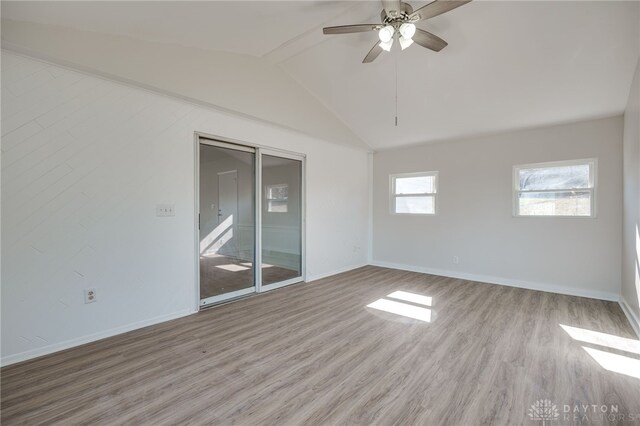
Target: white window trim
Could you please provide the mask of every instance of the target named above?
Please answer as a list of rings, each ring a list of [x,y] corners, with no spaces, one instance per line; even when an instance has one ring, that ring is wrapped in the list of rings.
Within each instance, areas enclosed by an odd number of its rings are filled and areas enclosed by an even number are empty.
[[[588,159],[568,160],[537,163],[517,165],[513,166],[512,181],[512,216],[516,218],[536,218],[571,219],[591,219],[597,217],[596,200],[597,194],[597,167],[598,163],[597,158],[586,158]],[[549,192],[570,191],[573,190],[584,192],[590,191],[590,215],[520,215],[519,210],[519,194],[529,192]],[[519,171],[522,169],[567,166],[583,165],[590,164],[590,188],[571,188],[547,190],[537,190],[521,191],[519,188]]]
[[[389,211],[391,215],[412,216],[436,216],[438,211],[438,183],[439,185],[438,171],[427,171],[425,172],[401,173],[389,175]],[[419,177],[418,176],[434,176],[434,193],[423,193],[413,194],[395,195],[395,178]],[[433,197],[434,203],[434,213],[397,213],[395,210],[395,199],[399,197],[418,197],[421,196],[426,196]]]
[[[271,188],[286,187],[288,188],[289,184],[274,184],[270,185],[266,185],[265,188],[265,198],[266,202],[265,204],[265,208],[268,213],[288,213],[288,196],[285,198],[270,198],[269,195],[269,191]],[[269,210],[270,205],[269,207],[271,201],[283,201],[287,203],[287,211],[283,212],[279,211],[275,211]]]

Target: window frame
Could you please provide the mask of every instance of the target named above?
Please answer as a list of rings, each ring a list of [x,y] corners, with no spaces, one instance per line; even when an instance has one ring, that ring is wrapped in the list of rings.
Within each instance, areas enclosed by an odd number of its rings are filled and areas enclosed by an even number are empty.
[[[544,218],[567,219],[592,219],[597,217],[596,201],[597,191],[597,167],[598,163],[597,158],[585,158],[587,159],[566,160],[514,165],[512,175],[512,216],[515,218]],[[590,192],[590,215],[521,215],[519,209],[519,197],[520,193],[561,192],[568,191]],[[575,166],[577,165],[589,165],[589,188],[568,188],[545,190],[520,190],[519,172],[524,169],[539,168],[547,168],[567,166]]]
[[[401,173],[389,174],[389,211],[391,215],[412,216],[436,216],[438,211],[438,188],[439,180],[438,171],[427,171],[423,172]],[[434,177],[434,192],[430,193],[404,194],[399,195],[395,193],[395,181],[399,178],[409,178],[412,177]],[[433,213],[400,213],[395,211],[395,200],[399,197],[419,197],[421,196],[433,197],[433,201],[434,209]]]
[[[289,200],[288,195],[284,198],[270,198],[269,195],[270,189],[277,188],[286,187],[288,191],[288,183],[283,183],[281,184],[277,184],[265,185],[265,209],[267,213],[289,213],[288,206],[288,202]],[[286,202],[286,211],[278,211],[270,210],[272,200],[273,201],[278,201],[282,202],[282,201]]]

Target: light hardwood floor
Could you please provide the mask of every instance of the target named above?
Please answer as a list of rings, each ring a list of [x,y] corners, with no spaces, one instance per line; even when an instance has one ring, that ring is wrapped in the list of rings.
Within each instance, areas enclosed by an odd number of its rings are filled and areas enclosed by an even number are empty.
[[[563,404],[617,404],[619,413],[640,414],[640,379],[606,370],[581,347],[585,346],[638,359],[640,355],[574,340],[559,324],[635,339],[632,331],[617,303],[594,300],[373,267],[365,267],[316,282],[292,286],[200,312],[193,315],[2,369],[2,424],[270,424],[457,424],[511,424],[542,425],[528,417],[528,410],[538,399],[549,399],[559,406],[560,418],[546,425],[563,424]],[[365,307],[378,299],[394,300],[387,296],[397,290],[432,297],[430,323]]]

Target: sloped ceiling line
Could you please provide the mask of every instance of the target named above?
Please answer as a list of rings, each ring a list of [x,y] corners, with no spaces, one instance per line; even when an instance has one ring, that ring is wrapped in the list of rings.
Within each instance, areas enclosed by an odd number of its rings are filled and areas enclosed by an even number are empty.
[[[138,55],[130,59],[139,67],[154,68],[157,57],[171,57],[169,67],[175,68],[166,83],[188,91],[187,84],[209,90],[208,98],[236,111],[295,128],[304,128],[306,133],[348,144],[384,149],[515,129],[543,126],[616,114],[624,109],[640,47],[640,2],[587,1],[565,2],[516,1],[506,2],[478,0],[418,25],[444,39],[450,44],[438,54],[413,45],[398,56],[400,126],[394,127],[394,62],[387,53],[366,66],[360,62],[375,40],[375,32],[331,37],[322,35],[321,26],[376,21],[380,2],[303,1],[127,2],[2,2],[2,16],[30,24],[55,25],[86,36],[88,26],[113,39],[126,37],[133,42],[119,45],[123,51],[104,59],[90,49],[86,40],[68,42],[82,51],[77,58],[111,66],[127,66],[127,44],[153,46],[154,55]],[[2,35],[19,44],[24,42],[52,43],[56,40],[38,40],[24,29],[2,26]],[[193,68],[218,66],[217,77],[197,79],[184,78]],[[150,85],[155,85],[156,72],[138,76]],[[243,16],[242,27],[233,20],[216,18],[230,16]],[[233,88],[242,95],[235,98],[225,79],[235,80]],[[191,55],[191,67],[179,66]],[[294,104],[301,99],[306,99],[298,109]],[[426,2],[410,2],[415,8]]]

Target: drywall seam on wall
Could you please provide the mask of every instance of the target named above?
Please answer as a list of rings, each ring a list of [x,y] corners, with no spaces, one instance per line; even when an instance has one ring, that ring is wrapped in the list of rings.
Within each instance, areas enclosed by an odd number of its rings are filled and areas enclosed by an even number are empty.
[[[479,274],[466,273],[457,271],[451,271],[417,266],[378,261],[374,261],[371,265],[382,267],[420,273],[460,279],[482,283],[494,284],[506,286],[547,292],[610,301],[619,301],[620,297],[617,293],[588,290],[584,290],[576,288],[559,286],[551,283],[540,283]]]

